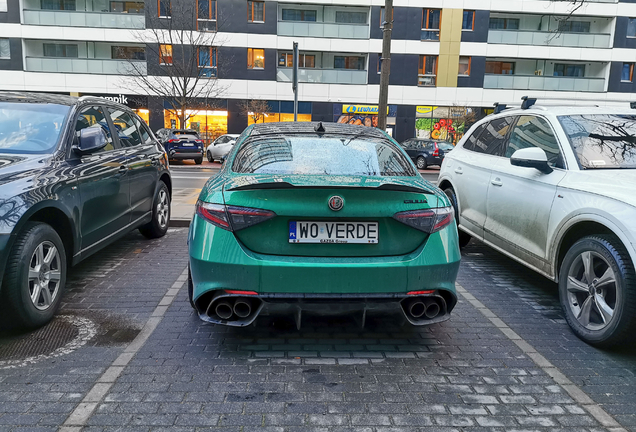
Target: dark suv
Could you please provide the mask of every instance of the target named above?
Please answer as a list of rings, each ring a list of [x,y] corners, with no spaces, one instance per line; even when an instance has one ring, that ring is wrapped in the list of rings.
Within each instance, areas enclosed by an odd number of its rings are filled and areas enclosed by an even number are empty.
[[[200,138],[196,131],[188,129],[158,129],[157,136],[163,145],[168,155],[169,159],[174,160],[180,160],[193,159],[196,164],[202,164],[205,151],[204,142]]]
[[[441,166],[445,154],[454,149],[453,144],[443,141],[439,141],[431,139],[415,138],[411,138],[401,143],[401,145],[415,163],[418,169],[425,169],[430,165],[436,165]]]
[[[164,236],[169,226],[171,181],[165,152],[145,123],[127,107],[96,97],[75,98],[70,96],[0,92],[0,275],[2,279],[0,291],[0,313],[8,322],[21,327],[38,327],[51,319],[60,303],[69,266],[77,263],[137,227],[148,238]]]

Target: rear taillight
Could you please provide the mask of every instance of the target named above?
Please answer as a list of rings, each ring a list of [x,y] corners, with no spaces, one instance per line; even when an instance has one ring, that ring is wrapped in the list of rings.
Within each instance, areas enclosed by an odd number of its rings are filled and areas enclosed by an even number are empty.
[[[207,221],[218,227],[231,231],[237,231],[257,224],[263,222],[276,216],[276,213],[266,210],[253,208],[233,206],[229,206],[218,204],[214,204],[198,201],[196,205],[196,213]]]
[[[180,141],[179,139],[170,139],[169,138],[168,143],[176,143]]]
[[[432,155],[435,157],[438,157],[439,155],[439,148],[437,143],[435,141],[434,145],[435,147]]]
[[[454,219],[454,212],[452,207],[442,207],[440,208],[427,209],[399,212],[393,215],[393,218],[405,224],[417,229],[431,234],[440,230],[452,223]]]
[[[203,144],[203,140],[197,139],[194,141],[199,144]]]

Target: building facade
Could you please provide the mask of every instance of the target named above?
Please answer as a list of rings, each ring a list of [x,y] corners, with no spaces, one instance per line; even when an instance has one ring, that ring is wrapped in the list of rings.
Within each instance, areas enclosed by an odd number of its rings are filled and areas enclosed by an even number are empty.
[[[0,0],[0,90],[51,92],[114,98],[136,109],[154,130],[179,124],[166,101],[130,81],[130,68],[161,77],[180,53],[198,58],[198,68],[191,72],[224,90],[192,109],[186,126],[199,130],[208,140],[223,133],[239,133],[253,121],[288,121],[293,119],[292,42],[299,42],[299,120],[339,121],[374,126],[376,122],[384,12],[383,0],[248,1],[244,0]],[[634,65],[636,61],[636,0],[589,0],[574,11],[570,1],[530,0],[394,0],[388,122],[391,134],[399,141],[416,135],[457,141],[469,123],[486,114],[495,102],[518,104],[522,95],[594,103],[636,100]],[[214,33],[209,46],[184,50],[167,43],[156,46],[152,30],[167,23],[190,32]],[[253,115],[245,101],[267,100],[263,115]],[[197,4],[194,16],[179,16],[179,4]]]

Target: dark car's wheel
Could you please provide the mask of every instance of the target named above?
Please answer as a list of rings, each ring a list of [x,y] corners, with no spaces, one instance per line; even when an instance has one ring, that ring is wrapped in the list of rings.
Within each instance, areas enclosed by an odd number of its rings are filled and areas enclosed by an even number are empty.
[[[203,157],[199,157],[201,158],[195,158],[194,160],[197,165],[202,164],[203,160]]]
[[[65,284],[67,267],[66,262],[66,254],[63,243],[56,231],[48,224],[37,222],[29,222],[18,235],[10,253],[2,285],[4,311],[9,323],[24,328],[34,328],[42,326],[51,320],[59,306]]]
[[[416,160],[416,165],[418,169],[426,169],[428,165],[426,160],[423,156],[419,156]]]
[[[568,324],[579,338],[590,344],[603,347],[613,346],[632,338],[636,329],[636,274],[628,253],[618,238],[611,235],[586,236],[575,243],[567,252],[562,263],[559,276],[559,291],[560,299]]]
[[[212,162],[215,160],[212,157],[210,152],[208,152],[210,151],[206,152],[206,154],[208,162]]]
[[[446,194],[449,199],[454,210],[455,219],[457,224],[459,224],[459,214],[458,209],[457,198],[454,189],[451,187],[447,187],[449,188],[444,189],[444,193]],[[465,247],[469,243],[471,239],[470,235],[458,229],[459,244],[460,248]]]
[[[191,276],[190,267],[188,264],[188,281],[187,279],[188,287],[187,285],[188,291],[188,297],[191,307],[196,310],[196,308],[193,299],[193,284]]]
[[[166,184],[161,180],[153,202],[152,221],[138,229],[146,238],[158,238],[164,236],[168,229],[170,217],[170,196]]]

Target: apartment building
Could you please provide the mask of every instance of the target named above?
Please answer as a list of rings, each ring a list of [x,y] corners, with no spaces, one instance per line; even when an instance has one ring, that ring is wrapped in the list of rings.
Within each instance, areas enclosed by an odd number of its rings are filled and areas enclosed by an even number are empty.
[[[292,121],[292,42],[299,42],[299,121],[335,121],[375,125],[379,90],[382,25],[384,18],[383,0],[250,1],[246,0],[0,0],[0,89],[97,95],[116,99],[134,108],[155,130],[177,124],[161,97],[149,95],[144,88],[131,86],[126,75],[131,63],[144,73],[162,75],[162,68],[170,67],[174,47],[161,45],[159,55],[150,55],[148,33],[159,19],[177,19],[169,13],[180,2],[197,2],[197,16],[182,23],[188,31],[215,33],[213,46],[195,48],[190,53],[199,57],[199,73],[224,89],[215,99],[211,109],[209,100],[194,108],[187,126],[199,130],[208,140],[223,133],[238,133],[255,120],[244,107],[246,100],[267,100],[267,112],[256,121]],[[457,140],[468,123],[488,113],[494,102],[518,104],[522,95],[553,99],[563,98],[584,103],[612,103],[636,99],[634,68],[636,61],[636,0],[589,0],[573,12],[570,1],[530,0],[394,0],[388,129],[398,141],[415,135]]]

